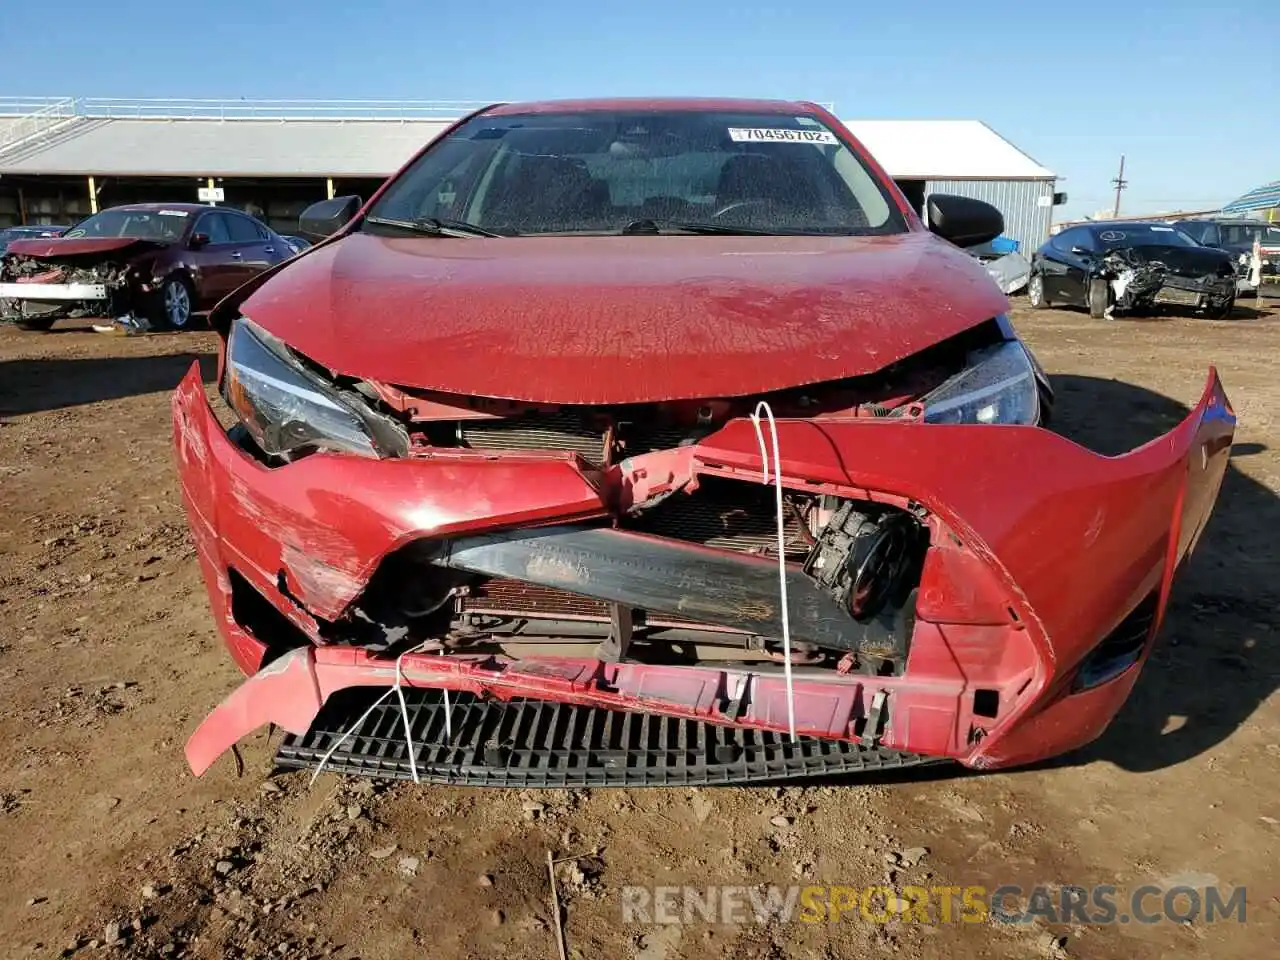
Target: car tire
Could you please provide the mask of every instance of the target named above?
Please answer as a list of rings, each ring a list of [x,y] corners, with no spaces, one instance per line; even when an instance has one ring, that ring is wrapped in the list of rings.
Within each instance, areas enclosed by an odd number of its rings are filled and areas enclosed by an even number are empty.
[[[1107,281],[1101,278],[1094,278],[1088,281],[1087,300],[1090,317],[1097,319],[1104,318],[1110,305],[1109,300],[1110,290]]]
[[[1212,319],[1225,320],[1230,318],[1235,308],[1236,302],[1236,298],[1233,296],[1219,309],[1211,314]]]
[[[1027,292],[1028,300],[1032,309],[1044,309],[1050,307],[1051,303],[1045,292],[1043,273],[1033,273],[1028,281]]]
[[[178,331],[190,329],[194,326],[194,308],[195,300],[193,287],[189,279],[181,274],[174,274],[165,279],[153,295],[152,303],[147,318],[153,329]]]
[[[15,321],[15,325],[22,330],[40,332],[48,332],[56,321],[56,318],[27,318]]]

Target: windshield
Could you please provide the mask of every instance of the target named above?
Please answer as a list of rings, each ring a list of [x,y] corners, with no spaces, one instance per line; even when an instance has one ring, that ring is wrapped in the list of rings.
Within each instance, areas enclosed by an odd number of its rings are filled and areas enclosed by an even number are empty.
[[[189,213],[182,210],[137,210],[115,209],[101,212],[85,219],[63,235],[68,238],[116,237],[153,240],[163,242],[174,242],[180,239],[186,227]]]
[[[429,148],[388,190],[369,212],[370,218],[450,222],[504,235],[618,233],[639,223],[700,225],[752,233],[853,234],[901,233],[908,228],[885,187],[873,177],[855,153],[815,117],[731,112],[610,111],[475,117]],[[388,228],[368,223],[362,228],[380,232]]]
[[[1197,242],[1185,233],[1171,226],[1148,224],[1126,224],[1099,230],[1097,236],[1104,249],[1124,248],[1143,246],[1201,246]]]
[[[1220,224],[1221,243],[1225,246],[1252,245],[1256,237],[1262,246],[1280,246],[1280,228],[1263,224]]]

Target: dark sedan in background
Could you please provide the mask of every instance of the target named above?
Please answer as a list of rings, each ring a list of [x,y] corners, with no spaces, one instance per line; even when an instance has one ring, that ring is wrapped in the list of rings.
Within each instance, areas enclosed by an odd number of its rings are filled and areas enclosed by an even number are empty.
[[[1265,276],[1275,276],[1280,268],[1280,226],[1265,221],[1223,217],[1179,221],[1171,224],[1203,245],[1224,250],[1243,262],[1240,257],[1251,258],[1255,241],[1259,244],[1261,256],[1260,273]]]
[[[27,329],[48,330],[57,319],[87,317],[110,319],[131,331],[149,328],[183,329],[191,325],[192,317],[264,270],[294,255],[294,249],[263,223],[236,209],[192,204],[139,204],[109,208],[82,221],[55,238],[14,240],[0,262],[0,320],[12,321]]]
[[[23,225],[4,228],[0,228],[0,255],[4,254],[9,244],[18,240],[59,236],[64,231],[68,229],[68,225]]]
[[[1203,246],[1182,231],[1163,223],[1110,221],[1070,227],[1054,236],[1034,253],[1027,294],[1033,307],[1041,308],[1056,304],[1083,306],[1096,318],[1111,316],[1114,312],[1150,312],[1162,306],[1182,306],[1216,317],[1227,317],[1234,307],[1240,270],[1236,258],[1224,251]]]

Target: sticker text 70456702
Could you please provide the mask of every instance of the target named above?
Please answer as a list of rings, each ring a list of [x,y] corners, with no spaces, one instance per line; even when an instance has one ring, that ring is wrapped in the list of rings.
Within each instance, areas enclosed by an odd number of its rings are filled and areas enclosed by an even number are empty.
[[[735,142],[765,142],[827,144],[835,144],[839,142],[835,135],[828,130],[820,130],[781,128],[729,128],[728,132],[731,140]]]

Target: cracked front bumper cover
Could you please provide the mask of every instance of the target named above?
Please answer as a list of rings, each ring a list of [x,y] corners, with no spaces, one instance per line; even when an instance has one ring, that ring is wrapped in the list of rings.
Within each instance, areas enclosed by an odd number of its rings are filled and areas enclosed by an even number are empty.
[[[1176,569],[1203,530],[1225,470],[1235,420],[1214,371],[1198,404],[1175,429],[1122,457],[1101,457],[1039,427],[934,425],[889,421],[778,423],[784,477],[823,491],[869,493],[916,501],[938,516],[952,535],[925,562],[907,668],[900,676],[876,677],[797,668],[795,678],[796,727],[803,735],[859,742],[986,767],[1025,763],[1080,746],[1100,734],[1128,695],[1151,643]],[[268,648],[234,615],[230,584],[232,570],[317,645],[319,619],[334,620],[359,595],[385,557],[410,543],[607,516],[601,481],[571,455],[443,456],[384,462],[322,454],[268,470],[234,445],[210,412],[196,368],[174,394],[175,434],[183,494],[215,615],[236,660],[251,677],[204,721],[188,743],[188,760],[198,774],[245,734],[269,722],[301,736],[333,693],[350,687],[390,687],[394,662],[355,647],[331,645],[296,650],[258,670]],[[403,658],[405,682],[412,687],[450,689],[501,700],[536,699],[681,717],[762,730],[786,730],[787,710],[782,674],[767,667],[650,665],[589,659],[418,654]],[[1091,651],[1149,597],[1158,611],[1133,665],[1095,687],[1072,686]],[[696,466],[724,474],[759,477],[759,453],[750,425],[736,420],[682,454]],[[999,704],[994,719],[974,707],[978,690]]]

